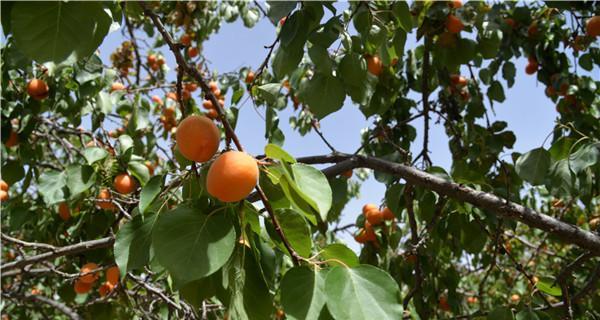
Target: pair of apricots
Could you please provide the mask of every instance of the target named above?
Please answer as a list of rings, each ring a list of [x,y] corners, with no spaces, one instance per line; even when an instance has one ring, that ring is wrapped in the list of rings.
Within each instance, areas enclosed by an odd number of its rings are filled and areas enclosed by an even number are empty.
[[[81,275],[74,283],[74,291],[79,294],[84,294],[90,291],[93,285],[99,278],[99,273],[94,271],[100,267],[95,263],[86,263],[80,270]],[[105,274],[106,278],[106,281],[102,283],[98,290],[101,297],[105,296],[109,293],[116,287],[119,282],[119,271],[118,267],[114,266],[107,269]]]
[[[214,197],[224,202],[236,202],[246,198],[257,184],[259,173],[257,161],[245,152],[235,151],[227,151],[217,157],[210,167],[206,179],[208,193]],[[190,115],[179,124],[176,134],[176,141],[178,150],[186,159],[197,162],[205,162],[211,159],[217,152],[220,141],[220,132],[216,125],[208,117],[196,115]]]
[[[133,177],[127,173],[121,173],[114,178],[113,185],[113,189],[122,194],[129,194],[137,189],[138,185],[134,177]],[[110,201],[112,198],[110,191],[106,188],[102,188],[97,197],[96,206],[102,209],[111,210],[115,210],[115,205]]]
[[[205,99],[202,104],[203,108],[207,110],[206,112],[206,116],[211,119],[215,119],[218,117],[218,113],[216,109],[211,100],[207,99]],[[209,88],[213,94],[218,100],[218,101],[221,106],[221,108],[223,108],[225,104],[224,98],[221,94],[221,91],[218,86],[217,82],[213,81],[210,81],[208,85],[209,85]]]

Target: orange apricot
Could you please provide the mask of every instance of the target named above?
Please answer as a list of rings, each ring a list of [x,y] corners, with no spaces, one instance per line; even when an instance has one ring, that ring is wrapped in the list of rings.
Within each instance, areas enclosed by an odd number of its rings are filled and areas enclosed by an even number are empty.
[[[379,208],[374,204],[366,204],[362,207],[362,211],[363,215],[364,215],[368,214],[366,213],[372,210],[378,210]]]
[[[384,220],[394,220],[395,218],[395,216],[391,210],[387,207],[385,207],[381,212]]]
[[[9,200],[9,196],[7,191],[1,190],[0,191],[0,202],[4,202],[8,200]]]
[[[376,209],[372,209],[374,210],[369,210],[365,215],[365,217],[370,224],[373,225],[378,225],[382,223],[384,218],[383,219],[383,214],[380,210]]]
[[[192,38],[189,34],[185,34],[180,37],[180,43],[187,47],[191,45]]]
[[[168,100],[169,99],[170,99],[174,101],[177,101],[177,94],[174,92],[169,92],[169,94],[168,92],[166,96]]]
[[[137,187],[137,183],[134,178],[130,175],[126,173],[123,173],[116,176],[113,182],[114,189],[118,192],[124,194],[128,194],[134,191]]]
[[[60,218],[64,221],[65,221],[69,220],[71,216],[70,209],[67,203],[65,202],[63,202],[59,204],[59,208],[58,209]]]
[[[160,106],[164,105],[162,100],[159,96],[155,95],[153,95],[151,99],[152,99],[152,101],[156,103]]]
[[[33,78],[27,85],[27,91],[28,93],[33,99],[38,100],[42,100],[48,97],[49,93],[49,88],[47,84],[44,80]]]
[[[453,0],[450,2],[450,6],[455,9],[461,8],[463,5],[462,1],[460,0]]]
[[[438,304],[440,309],[444,311],[449,311],[451,310],[450,305],[449,305],[446,297],[444,296],[443,296],[439,298]]]
[[[344,172],[341,175],[346,178],[351,178],[353,173],[353,171],[352,170],[348,170]]]
[[[520,296],[517,294],[512,294],[510,298],[511,302],[516,303],[518,303],[520,300]]]
[[[86,283],[78,279],[74,283],[74,291],[78,294],[84,294],[90,291],[93,283]]]
[[[97,280],[99,276],[98,276],[97,272],[91,272],[93,271],[97,269],[98,269],[98,265],[96,263],[90,262],[91,263],[87,263],[81,267],[80,272],[81,274],[85,274],[78,278],[80,279],[78,280],[84,283],[93,283]]]
[[[214,93],[215,91],[219,89],[217,82],[213,81],[210,81],[208,85],[210,90]]]
[[[158,62],[157,61],[156,55],[152,54],[150,54],[147,58],[147,63],[150,65],[154,65]]]
[[[105,188],[101,189],[97,197],[97,200],[101,200],[100,201],[96,201],[96,206],[97,206],[102,209],[114,210],[115,206],[111,201],[106,201],[107,200],[111,200],[111,195],[109,190]],[[105,200],[105,201],[101,201],[103,200]]]
[[[199,49],[196,47],[190,47],[188,50],[188,54],[190,58],[194,58],[194,57],[198,56],[199,52]]]
[[[0,180],[0,190],[4,191],[8,191],[9,187],[9,186],[4,180]]]
[[[196,83],[190,82],[191,83],[186,83],[184,87],[186,91],[193,92],[197,90],[198,86]]]
[[[503,20],[505,21],[504,22],[512,28],[510,29],[514,29],[517,25],[516,21],[512,18],[507,18]]]
[[[123,84],[119,82],[116,82],[111,85],[111,92],[113,91],[124,90],[125,88],[124,84]]]
[[[106,271],[106,278],[107,282],[111,284],[116,286],[119,282],[119,278],[120,274],[119,269],[117,266],[115,266],[108,268]]]
[[[110,293],[114,289],[114,285],[108,282],[104,282],[98,289],[99,294],[102,298],[103,297]]]
[[[368,55],[366,58],[368,71],[372,74],[376,76],[378,76],[381,74],[383,67],[381,59],[376,55],[374,56]]]
[[[148,168],[150,176],[154,175],[154,170],[155,168],[153,164],[149,161],[145,161],[144,165]]]
[[[591,37],[595,37],[600,35],[600,16],[595,16],[591,18],[586,22],[586,34]]]
[[[468,82],[466,78],[458,74],[451,74],[450,77],[451,84],[456,87],[462,87],[466,86]]]
[[[539,28],[538,27],[537,22],[533,22],[528,28],[528,37],[530,38],[534,38],[537,36],[539,32]]]
[[[212,121],[207,117],[196,115],[192,115],[187,117],[181,122],[177,128],[176,136],[177,146],[182,155],[189,160],[199,162],[204,162],[212,158],[219,146],[220,140],[220,131]]]
[[[452,15],[448,15],[446,22],[446,26],[447,30],[451,33],[456,34],[460,32],[464,29],[464,25],[460,19],[454,15],[450,14]]]
[[[255,73],[251,71],[249,71],[246,76],[245,79],[245,83],[250,84],[254,81],[255,75]]]
[[[526,74],[531,75],[535,74],[537,71],[538,67],[537,63],[528,63],[526,66],[525,70]]]
[[[206,112],[206,116],[212,120],[214,120],[218,118],[218,111],[217,113],[216,109],[211,109]]]
[[[219,156],[211,165],[207,175],[207,190],[209,194],[224,202],[236,202],[242,200],[248,196],[256,185],[258,180],[259,172],[258,166],[256,160],[251,156],[246,153],[238,151],[228,151]]]
[[[19,137],[17,133],[11,128],[10,135],[9,133],[9,138],[6,140],[5,145],[8,148],[10,148],[19,144]]]

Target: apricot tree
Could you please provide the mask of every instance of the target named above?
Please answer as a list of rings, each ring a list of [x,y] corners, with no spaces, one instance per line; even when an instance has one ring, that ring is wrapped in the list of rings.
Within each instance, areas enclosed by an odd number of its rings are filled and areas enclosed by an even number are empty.
[[[412,2],[381,1],[334,4],[327,2],[14,2],[2,1],[2,178],[0,189],[2,232],[2,319],[427,319],[431,318],[544,319],[598,318],[600,265],[600,77],[600,8],[596,2],[482,2],[440,1]],[[503,102],[518,72],[534,76],[556,108],[557,119],[542,146],[521,154],[511,150],[518,137],[502,121],[489,117],[496,103]],[[240,20],[250,29],[261,19],[269,19],[275,31],[262,64],[219,74],[204,57],[202,47],[223,23]],[[322,134],[319,121],[340,110],[345,104],[357,106],[366,118],[360,149],[340,151]],[[249,154],[236,130],[240,107],[246,100],[265,115],[264,154]],[[285,149],[280,114],[288,108],[295,111],[289,125],[303,135],[314,130],[332,153],[321,155],[300,155]],[[354,213],[344,208],[369,174],[387,187],[378,204],[366,204],[354,224],[340,226],[341,217]],[[429,132],[436,121],[445,127],[452,159],[451,171],[432,163]],[[96,51],[110,30],[122,30],[123,43],[103,62]],[[339,239],[342,233],[350,231],[362,250],[355,252]],[[522,57],[528,59],[526,70],[516,70],[515,61]]]

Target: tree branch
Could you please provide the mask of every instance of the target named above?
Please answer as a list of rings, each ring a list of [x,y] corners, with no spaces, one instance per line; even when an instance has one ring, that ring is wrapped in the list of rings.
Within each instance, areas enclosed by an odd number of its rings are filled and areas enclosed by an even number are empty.
[[[383,172],[402,178],[412,184],[426,188],[439,194],[456,200],[463,201],[507,219],[520,221],[530,227],[542,230],[560,239],[565,243],[573,244],[588,250],[596,256],[600,255],[600,236],[571,224],[566,223],[555,218],[538,212],[534,210],[506,200],[491,193],[475,190],[466,186],[446,180],[415,168],[373,157],[340,153],[296,158],[298,162],[309,164],[337,163],[321,171],[329,178],[348,170],[359,168],[368,168],[376,171]],[[255,195],[250,195],[248,199],[252,200]]]
[[[56,249],[52,251],[28,257],[21,260],[6,263],[0,266],[0,272],[8,271],[13,269],[22,268],[29,265],[63,256],[76,254],[102,248],[106,248],[112,246],[115,238],[111,237],[104,238],[83,242],[72,245],[61,247],[56,247]]]
[[[66,305],[60,302],[44,296],[42,295],[33,295],[29,294],[22,296],[17,296],[11,295],[7,293],[2,293],[2,297],[3,296],[9,299],[12,298],[24,301],[40,302],[51,306],[64,314],[72,320],[82,320],[82,318],[72,309]]]

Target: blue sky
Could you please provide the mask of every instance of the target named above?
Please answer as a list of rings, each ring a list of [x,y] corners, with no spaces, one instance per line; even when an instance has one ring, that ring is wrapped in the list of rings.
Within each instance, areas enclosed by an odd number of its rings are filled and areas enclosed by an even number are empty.
[[[536,81],[536,77],[526,75],[524,71],[526,59],[515,61],[517,69],[516,85],[510,89],[505,88],[506,102],[494,104],[496,114],[491,116],[491,121],[502,120],[508,122],[508,129],[513,131],[517,137],[514,149],[509,151],[524,152],[540,146],[553,127],[557,115],[554,104],[544,94],[545,87]],[[204,45],[203,54],[209,62],[210,70],[222,73],[235,71],[244,66],[256,69],[263,61],[268,51],[263,46],[271,44],[276,37],[276,28],[266,19],[262,19],[253,29],[245,28],[239,20],[232,24],[224,23],[219,33],[211,37]],[[357,107],[348,98],[342,109],[321,121],[321,128],[326,138],[341,152],[354,152],[360,145],[360,130],[372,124],[372,119],[366,119]],[[264,122],[249,101],[240,110],[237,132],[243,144],[252,155],[261,154],[266,143],[264,139]],[[329,150],[314,132],[303,137],[289,127],[288,119],[293,113],[291,106],[280,114],[280,127],[286,137],[284,148],[294,156],[302,156],[328,153]],[[381,203],[386,188],[371,177],[361,187],[360,198],[352,200],[345,209],[341,224],[352,223],[365,203]],[[448,139],[441,124],[434,124],[430,132],[430,156],[434,164],[449,169],[451,164],[451,159],[448,147]],[[107,36],[100,48],[101,57],[105,64],[110,65],[109,55],[124,39],[120,31],[115,31]],[[422,145],[423,120],[419,119],[411,124],[418,129],[418,136],[412,152],[417,155]],[[167,50],[162,50],[172,70],[175,64],[171,53]],[[353,248],[359,248],[347,233],[341,236]],[[409,36],[406,50],[415,46],[414,34]],[[175,71],[169,71],[168,79],[175,79]],[[258,109],[258,113],[264,114],[263,109]]]

